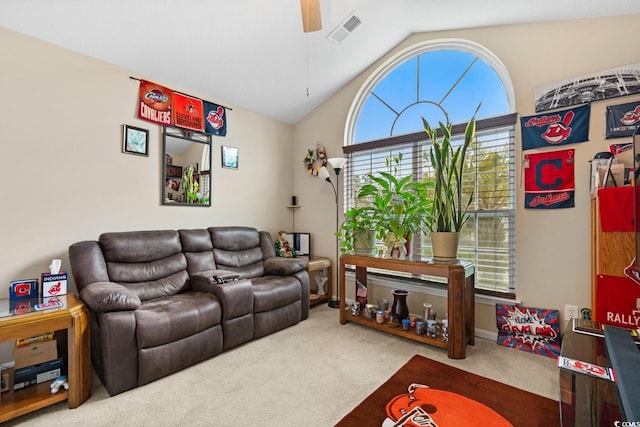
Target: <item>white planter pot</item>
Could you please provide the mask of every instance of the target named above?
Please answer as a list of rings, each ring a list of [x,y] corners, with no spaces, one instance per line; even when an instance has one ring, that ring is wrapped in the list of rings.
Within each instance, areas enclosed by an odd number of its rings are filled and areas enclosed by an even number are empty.
[[[433,260],[437,262],[449,262],[453,263],[458,261],[457,254],[459,236],[459,232],[431,232],[431,238],[433,254]]]

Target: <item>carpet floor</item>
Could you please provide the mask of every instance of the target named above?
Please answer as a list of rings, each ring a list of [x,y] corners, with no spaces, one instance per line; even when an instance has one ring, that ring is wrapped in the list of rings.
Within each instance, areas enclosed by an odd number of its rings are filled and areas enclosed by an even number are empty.
[[[107,427],[134,426],[211,426],[218,427],[248,425],[266,427],[333,426],[382,384],[416,354],[488,378],[553,399],[559,397],[559,376],[555,360],[500,346],[493,341],[476,338],[475,346],[468,347],[466,359],[456,360],[448,359],[446,350],[429,346],[352,323],[339,325],[339,312],[325,304],[311,309],[309,319],[278,332],[239,346],[184,370],[141,387],[110,397],[98,379],[93,377],[92,394],[88,401],[76,409],[69,409],[65,401],[7,422],[2,426],[65,427],[103,426]]]

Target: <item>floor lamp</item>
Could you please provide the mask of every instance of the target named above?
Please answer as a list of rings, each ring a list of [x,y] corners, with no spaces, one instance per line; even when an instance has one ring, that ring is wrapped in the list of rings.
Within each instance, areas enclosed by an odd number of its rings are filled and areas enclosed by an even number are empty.
[[[336,299],[329,301],[328,306],[332,308],[338,308],[340,304],[339,289],[340,290],[338,265],[339,263],[339,241],[338,237],[339,225],[339,176],[347,160],[346,158],[330,158],[328,161],[334,171],[336,178],[336,185],[331,181],[329,172],[326,167],[323,166],[319,171],[318,176],[331,184],[335,195],[336,211],[336,225],[335,229],[336,237],[336,256],[335,261],[336,265],[334,266],[336,290]]]

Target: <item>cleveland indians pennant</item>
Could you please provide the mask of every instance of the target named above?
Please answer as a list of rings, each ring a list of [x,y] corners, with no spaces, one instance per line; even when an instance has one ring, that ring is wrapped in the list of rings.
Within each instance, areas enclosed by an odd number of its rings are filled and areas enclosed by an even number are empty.
[[[606,139],[630,136],[634,134],[635,130],[640,126],[640,102],[629,103],[609,106],[606,109]]]
[[[544,147],[565,145],[587,141],[588,137],[590,114],[590,105],[585,105],[576,108],[533,116],[521,117],[521,123],[522,145],[523,150],[527,150]]]
[[[205,132],[209,134],[220,136],[225,136],[227,131],[227,121],[225,107],[215,104],[203,100],[205,124]]]
[[[535,154],[528,154],[524,156],[525,192],[525,209],[549,209],[574,207],[575,188],[574,173],[575,149],[569,149]]]

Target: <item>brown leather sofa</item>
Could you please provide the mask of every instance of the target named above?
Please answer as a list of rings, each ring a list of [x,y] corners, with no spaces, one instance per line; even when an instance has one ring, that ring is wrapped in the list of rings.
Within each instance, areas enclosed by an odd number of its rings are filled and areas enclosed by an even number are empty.
[[[307,319],[309,312],[309,279],[304,260],[277,257],[270,233],[248,227],[211,227],[207,229],[140,231],[103,233],[97,241],[82,241],[69,246],[72,273],[81,299],[91,311],[91,351],[93,365],[109,394],[114,395],[178,371],[255,338],[264,336]],[[238,279],[218,284],[214,277],[222,274],[235,273]]]

